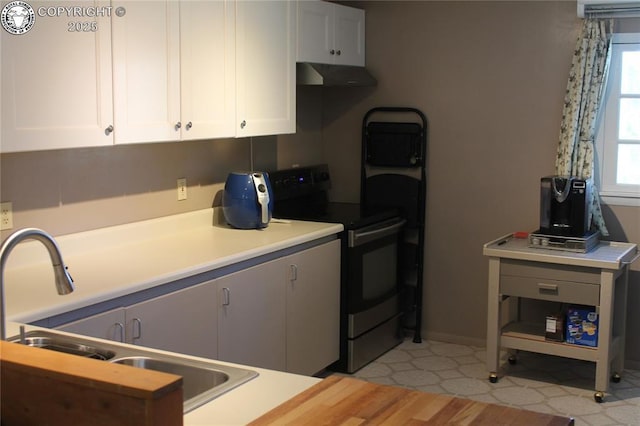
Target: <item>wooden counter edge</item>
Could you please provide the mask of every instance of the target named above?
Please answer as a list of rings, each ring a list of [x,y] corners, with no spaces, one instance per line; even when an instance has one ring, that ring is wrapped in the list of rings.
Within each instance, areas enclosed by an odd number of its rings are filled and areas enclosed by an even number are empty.
[[[11,425],[11,419],[22,424],[39,421],[46,418],[48,424],[68,424],[71,419],[76,424],[83,424],[82,419],[86,418],[89,424],[99,424],[99,418],[108,418],[113,415],[123,417],[109,418],[117,424],[146,424],[171,425],[182,424],[183,413],[182,388],[182,377],[170,374],[81,357],[4,341],[0,341],[0,370],[3,424]]]

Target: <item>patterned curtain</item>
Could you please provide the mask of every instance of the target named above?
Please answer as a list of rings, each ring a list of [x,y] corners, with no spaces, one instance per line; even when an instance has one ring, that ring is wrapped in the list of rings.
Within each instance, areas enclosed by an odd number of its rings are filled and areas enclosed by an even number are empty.
[[[556,174],[563,176],[575,176],[583,179],[592,178],[594,171],[594,141],[599,108],[603,97],[609,67],[613,24],[611,19],[589,19],[584,20],[582,30],[576,45],[566,91],[556,164]],[[609,234],[603,219],[598,191],[594,184],[589,221],[605,236]]]

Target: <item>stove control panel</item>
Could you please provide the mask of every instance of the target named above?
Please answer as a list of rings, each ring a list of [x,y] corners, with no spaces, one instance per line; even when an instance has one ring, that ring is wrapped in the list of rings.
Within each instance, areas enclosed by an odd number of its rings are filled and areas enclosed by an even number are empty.
[[[331,186],[331,182],[327,164],[320,165],[279,170],[268,173],[273,190],[274,198],[280,200],[290,198],[297,198],[301,196],[322,192],[326,192]]]

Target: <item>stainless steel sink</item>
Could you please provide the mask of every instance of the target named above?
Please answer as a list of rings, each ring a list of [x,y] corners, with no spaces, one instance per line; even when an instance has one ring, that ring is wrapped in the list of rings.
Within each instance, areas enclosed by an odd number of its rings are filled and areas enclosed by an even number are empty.
[[[234,368],[210,362],[200,362],[178,358],[159,357],[156,353],[151,356],[130,356],[114,359],[109,362],[120,364],[178,375],[183,377],[183,392],[184,412],[186,413],[199,406],[213,399],[223,393],[258,375],[255,371]]]
[[[20,336],[12,336],[8,341],[32,346],[134,367],[174,374],[183,377],[183,412],[186,413],[212,400],[226,392],[258,376],[257,372],[242,368],[233,367],[202,359],[191,359],[178,355],[161,354],[141,347],[93,340],[89,338],[63,335],[48,331],[41,330],[26,333],[23,340]]]
[[[109,350],[96,348],[95,346],[86,343],[82,343],[74,339],[69,339],[64,336],[47,334],[38,332],[39,333],[27,333],[22,343],[26,345],[80,356],[100,360],[107,360],[111,359],[115,356],[115,352]],[[14,342],[20,342],[21,338],[17,336],[7,340]]]

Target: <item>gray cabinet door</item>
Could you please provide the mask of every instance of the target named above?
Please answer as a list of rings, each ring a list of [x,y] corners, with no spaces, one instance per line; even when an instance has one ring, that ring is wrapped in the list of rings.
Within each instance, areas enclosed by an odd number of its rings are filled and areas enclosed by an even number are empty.
[[[289,274],[287,282],[287,360],[286,371],[295,373],[310,375],[316,373],[331,364],[339,358],[340,285],[340,241],[336,240],[284,258]]]
[[[285,290],[284,285],[285,275],[282,260],[278,259],[225,276],[218,279],[218,332],[219,360],[239,363],[247,365],[285,371]]]
[[[131,306],[126,309],[127,330],[127,341],[134,344],[181,353],[209,358],[217,358],[217,345],[216,282],[213,280]]]

